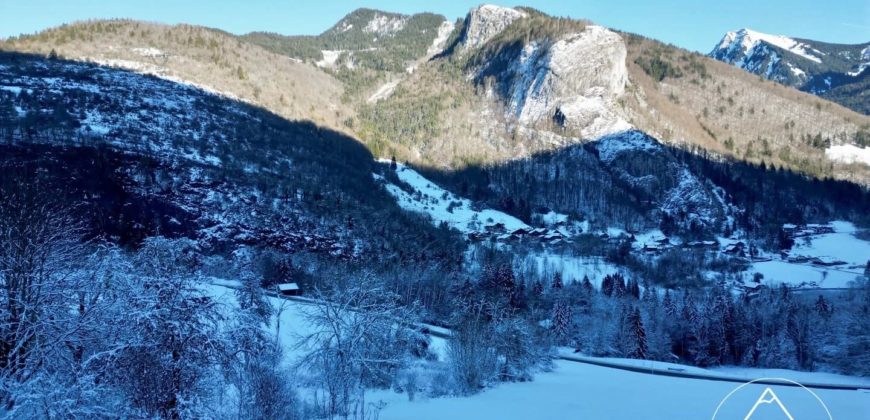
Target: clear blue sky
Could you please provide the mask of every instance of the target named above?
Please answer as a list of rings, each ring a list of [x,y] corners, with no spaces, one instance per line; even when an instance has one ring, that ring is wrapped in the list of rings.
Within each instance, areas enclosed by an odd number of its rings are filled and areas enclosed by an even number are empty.
[[[857,43],[870,41],[870,0],[732,0],[710,1],[671,0],[529,0],[519,3],[513,1],[502,3],[492,2],[507,6],[524,5],[534,7],[553,15],[588,19],[609,27],[637,33],[690,49],[705,52],[709,51],[725,32],[743,27],[765,32],[838,43]],[[463,15],[482,0],[382,0],[358,1],[332,0],[321,1],[303,0],[250,0],[244,1],[212,0],[0,0],[0,37],[30,33],[61,24],[85,19],[123,17],[167,23],[189,23],[219,28],[235,33],[263,30],[287,34],[316,34],[325,30],[347,13],[359,7],[366,7],[404,13],[427,11],[443,14],[452,20]]]

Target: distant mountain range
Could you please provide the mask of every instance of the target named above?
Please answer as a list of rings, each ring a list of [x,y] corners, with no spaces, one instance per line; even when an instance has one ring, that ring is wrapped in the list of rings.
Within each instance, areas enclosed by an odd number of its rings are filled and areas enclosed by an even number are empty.
[[[733,32],[728,32],[710,53],[711,57],[733,65],[771,80],[788,85],[833,101],[865,114],[870,114],[870,49],[870,42],[852,45],[836,44],[762,33],[747,29],[743,29]]]

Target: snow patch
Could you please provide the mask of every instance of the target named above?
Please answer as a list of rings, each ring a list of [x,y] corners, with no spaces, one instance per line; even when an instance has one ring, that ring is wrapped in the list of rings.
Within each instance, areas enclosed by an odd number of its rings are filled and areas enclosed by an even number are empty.
[[[396,200],[399,206],[406,210],[429,215],[435,225],[444,223],[464,233],[477,232],[488,226],[502,223],[507,231],[514,231],[518,229],[529,229],[530,227],[518,219],[503,212],[491,209],[479,209],[469,200],[455,195],[431,182],[414,170],[402,164],[397,164],[396,173],[400,180],[410,185],[414,191],[409,193],[398,186],[389,183],[385,184],[386,189]],[[375,179],[384,181],[382,176]]]
[[[363,32],[368,33],[373,33],[381,35],[391,35],[402,30],[405,26],[406,22],[406,18],[397,18],[379,14],[376,14],[374,18],[368,22],[366,26],[363,28]]]
[[[830,147],[825,150],[825,154],[827,158],[833,161],[849,164],[854,163],[862,163],[866,165],[870,165],[870,148],[864,148],[849,144],[843,145],[835,145]]]
[[[143,57],[154,58],[164,56],[164,52],[156,48],[150,47],[145,48],[132,48],[133,52]]]
[[[863,48],[861,54],[861,58],[864,62],[858,65],[857,69],[853,71],[847,72],[848,76],[856,77],[860,75],[866,68],[870,67],[870,46]]]
[[[315,63],[319,67],[334,67],[337,61],[343,52],[347,52],[344,50],[321,50],[323,58]]]
[[[388,82],[378,88],[378,90],[367,99],[367,103],[374,103],[387,98],[392,94],[398,85],[400,81],[394,81]]]

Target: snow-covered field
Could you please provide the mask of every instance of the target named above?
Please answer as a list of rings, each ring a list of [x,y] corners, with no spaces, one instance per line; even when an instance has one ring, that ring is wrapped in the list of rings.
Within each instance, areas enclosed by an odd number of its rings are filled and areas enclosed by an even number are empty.
[[[594,287],[599,288],[605,275],[626,271],[600,257],[578,257],[567,255],[542,252],[529,254],[517,263],[517,267],[528,267],[544,278],[552,278],[555,273],[561,273],[564,282],[581,281],[587,275]]]
[[[733,382],[660,376],[568,361],[558,360],[552,371],[539,373],[532,382],[502,384],[470,397],[429,398],[418,393],[414,401],[409,401],[407,395],[388,390],[372,391],[366,400],[382,408],[380,419],[557,419],[572,418],[609,419],[644,419],[711,418],[722,399],[742,384]],[[594,360],[630,366],[662,370],[675,369],[686,373],[751,379],[768,378],[784,378],[807,383],[829,383],[870,387],[870,379],[831,374],[742,368],[722,368],[711,370],[659,362],[601,358]],[[769,386],[796,418],[826,418],[820,406],[809,392],[799,387],[753,384],[742,388],[727,400],[716,418],[742,418],[765,389]],[[285,352],[285,363],[292,364],[302,353],[296,346],[299,336],[308,332],[303,317],[306,303],[270,297],[273,307],[282,309],[269,328],[275,332]],[[825,404],[835,419],[865,418],[870,411],[870,390],[845,390],[811,389]],[[203,286],[208,294],[229,305],[235,305],[234,282],[212,279],[211,284]],[[443,360],[444,339],[433,338],[432,346]]]
[[[502,223],[507,231],[530,227],[518,219],[503,212],[491,209],[475,209],[470,200],[457,196],[438,186],[407,166],[399,164],[396,170],[399,179],[408,184],[415,189],[415,193],[411,194],[390,183],[386,184],[387,191],[392,195],[403,209],[429,215],[436,225],[443,222],[456,229],[465,233],[483,230],[485,226]]]
[[[760,273],[764,275],[764,282],[770,284],[785,283],[791,285],[804,287],[837,288],[850,287],[850,283],[863,274],[863,270],[870,256],[870,243],[855,236],[857,229],[853,224],[841,221],[831,222],[834,232],[797,239],[789,255],[842,261],[847,264],[830,267],[820,266],[809,263],[796,263],[776,259],[769,261],[752,263],[750,273]]]
[[[410,402],[398,395],[385,392],[372,396],[371,400],[381,399],[388,404],[382,412],[379,419],[497,419],[501,420],[524,419],[646,419],[650,420],[695,419],[711,419],[723,398],[738,387],[739,383],[658,376],[565,361],[557,361],[553,372],[538,374],[533,382],[504,384],[471,397],[443,398]],[[829,409],[834,419],[865,419],[870,411],[870,391],[817,390],[813,390]],[[770,385],[772,389],[796,419],[823,419],[827,417],[815,398],[801,387]],[[716,419],[743,419],[768,385],[751,384],[743,388],[727,399]],[[753,418],[784,418],[754,416]]]

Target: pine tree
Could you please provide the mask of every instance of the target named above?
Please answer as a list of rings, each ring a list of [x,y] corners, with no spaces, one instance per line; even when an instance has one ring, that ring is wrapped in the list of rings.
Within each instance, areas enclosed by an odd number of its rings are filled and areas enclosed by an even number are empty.
[[[614,285],[613,293],[615,297],[620,298],[626,295],[627,291],[627,287],[625,282],[625,278],[619,272],[614,275],[614,281],[613,285]]]
[[[532,288],[532,294],[537,297],[540,297],[543,293],[544,289],[544,285],[543,284],[540,280],[536,280]]]
[[[649,307],[654,308],[658,306],[658,300],[657,295],[658,297],[657,291],[655,287],[648,284],[645,284],[643,295],[643,302]]]
[[[670,289],[666,289],[666,291],[663,300],[663,305],[665,310],[665,314],[671,319],[675,319],[677,311],[676,304],[671,296]]]
[[[522,309],[526,308],[527,304],[525,282],[519,282],[512,292],[510,298],[510,305],[514,308],[518,309]]]
[[[639,285],[637,281],[631,278],[628,282],[627,288],[627,292],[636,299],[640,299],[640,292]]]
[[[561,272],[556,272],[554,275],[551,287],[554,289],[562,289],[564,286],[562,279],[562,275]]]
[[[830,308],[827,302],[821,294],[820,294],[815,304],[815,308],[819,316],[824,317],[822,318],[828,319],[831,313]]]
[[[602,282],[601,290],[603,294],[609,297],[613,296],[614,288],[614,281],[613,276],[608,274],[604,278]]]
[[[639,309],[635,308],[633,312],[631,312],[627,318],[628,325],[635,341],[634,348],[629,355],[630,358],[639,359],[648,359],[648,350],[646,334]]]
[[[561,301],[554,303],[552,318],[551,327],[557,339],[561,343],[570,335],[570,327],[572,316],[572,310],[571,306]]]
[[[591,296],[594,292],[594,288],[588,276],[589,275],[584,275],[584,277],[582,283],[582,287],[584,292],[587,296]]]
[[[390,169],[394,171],[397,170],[397,164],[396,159],[394,154],[391,158],[390,167]]]

